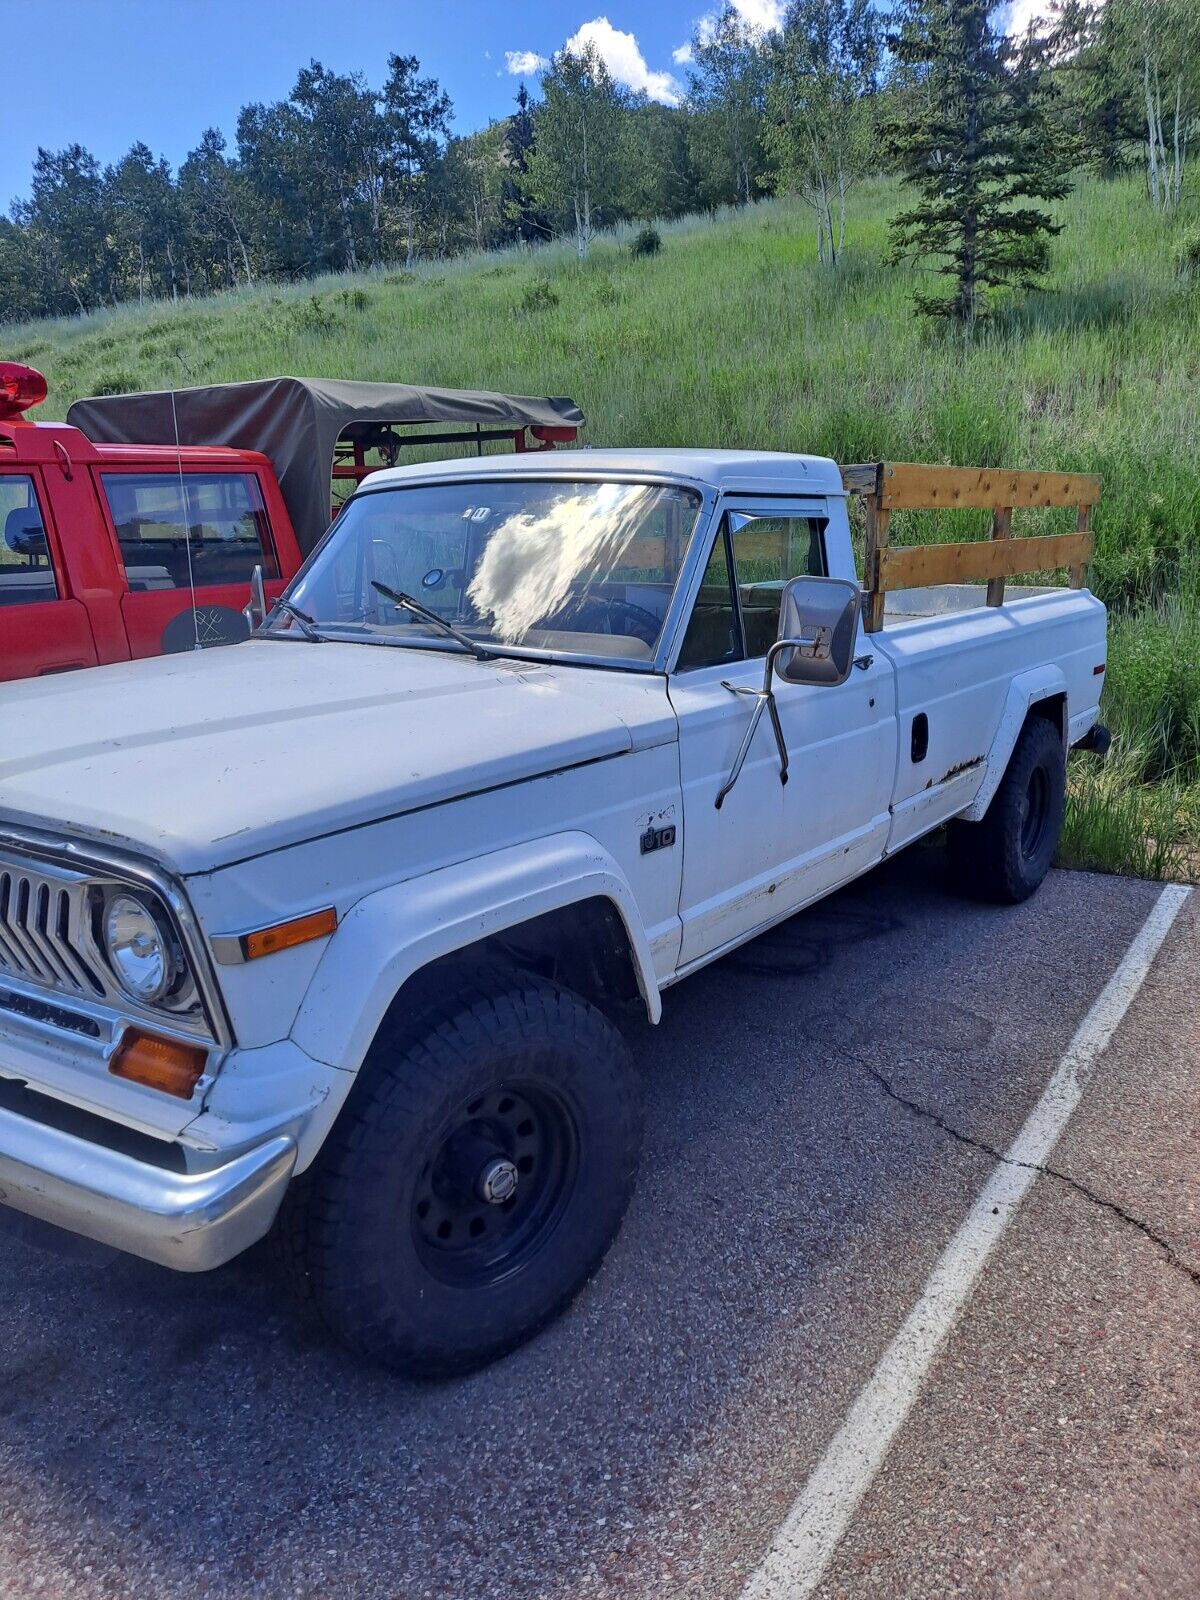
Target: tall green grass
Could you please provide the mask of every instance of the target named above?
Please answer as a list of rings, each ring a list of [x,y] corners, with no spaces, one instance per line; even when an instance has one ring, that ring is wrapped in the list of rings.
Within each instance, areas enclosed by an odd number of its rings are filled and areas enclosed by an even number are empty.
[[[1110,627],[1108,682],[1104,706],[1109,723],[1129,754],[1137,781],[1156,782],[1171,779],[1190,784],[1200,782],[1200,610],[1193,590],[1114,617]]]
[[[1200,790],[1170,777],[1146,784],[1140,777],[1141,757],[1137,747],[1128,747],[1118,739],[1104,762],[1088,754],[1074,757],[1069,767],[1068,806],[1058,854],[1059,864],[1155,879],[1195,880],[1200,872]]]
[[[51,381],[46,415],[61,416],[74,398],[95,392],[241,379],[284,372],[573,395],[586,411],[591,444],[707,445],[813,451],[845,461],[887,458],[1091,471],[1104,475],[1092,585],[1116,609],[1106,707],[1143,785],[1195,783],[1196,679],[1179,661],[1193,650],[1200,595],[1200,424],[1200,277],[1181,269],[1189,228],[1153,213],[1134,181],[1083,181],[1063,205],[1049,291],[1001,304],[992,323],[970,335],[928,326],[912,312],[913,272],[882,266],[888,218],[901,196],[889,180],[866,184],[853,195],[843,264],[835,274],[818,268],[808,212],[787,201],[661,225],[662,251],[635,259],[628,229],[599,241],[585,264],[565,244],[288,285],[263,285],[214,298],[0,329],[0,356],[36,362]],[[895,538],[959,537],[978,520],[962,516],[896,519]],[[1062,512],[1021,517],[1024,530],[1063,528]],[[1131,845],[1125,859],[1147,868]]]
[[[1190,572],[1186,572],[1181,592],[1138,607],[1111,615],[1107,680],[1101,711],[1113,731],[1113,749],[1103,766],[1087,756],[1072,763],[1067,821],[1060,853],[1063,861],[1156,878],[1200,879],[1200,604]]]

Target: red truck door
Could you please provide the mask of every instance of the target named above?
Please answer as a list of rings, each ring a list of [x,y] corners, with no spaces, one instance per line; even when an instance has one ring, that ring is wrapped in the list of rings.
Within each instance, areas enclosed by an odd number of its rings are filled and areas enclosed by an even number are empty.
[[[179,467],[137,465],[101,468],[97,475],[128,588],[121,605],[132,657],[141,657],[233,642],[247,635],[242,610],[248,601],[253,567],[262,564],[270,596],[280,592],[278,561],[260,482],[255,472],[189,464]]]
[[[47,512],[48,501],[40,470],[10,470],[0,467],[0,626],[5,676],[31,676],[97,664],[97,655],[86,606],[69,593],[57,532]]]

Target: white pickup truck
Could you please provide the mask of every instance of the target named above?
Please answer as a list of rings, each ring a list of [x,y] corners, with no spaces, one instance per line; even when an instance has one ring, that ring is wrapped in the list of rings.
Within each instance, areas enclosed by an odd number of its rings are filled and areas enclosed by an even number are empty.
[[[328,1325],[359,1352],[414,1372],[461,1371],[511,1349],[562,1307],[596,1268],[619,1225],[635,1180],[641,1132],[638,1078],[614,1020],[631,1001],[659,1020],[662,990],[946,822],[964,886],[1012,902],[1034,891],[1050,864],[1063,814],[1066,752],[1098,731],[1105,608],[1083,587],[1001,595],[1012,573],[1069,564],[1081,586],[1097,479],[920,468],[846,469],[820,457],[742,452],[593,450],[423,465],[377,473],[363,484],[254,637],[242,645],[5,687],[0,705],[0,1200],[82,1234],[185,1271],[216,1267],[273,1229]],[[888,543],[890,510],[928,503],[994,506],[994,539],[925,548]],[[1011,506],[1079,504],[1077,533],[1010,540]],[[866,592],[852,551],[846,484],[868,496]],[[903,587],[944,574],[989,579],[988,606],[978,588]]]

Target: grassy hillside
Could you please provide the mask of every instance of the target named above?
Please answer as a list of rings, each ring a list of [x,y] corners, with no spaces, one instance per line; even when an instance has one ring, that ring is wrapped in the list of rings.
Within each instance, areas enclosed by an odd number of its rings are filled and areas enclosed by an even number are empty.
[[[1117,762],[1105,775],[1080,762],[1066,850],[1075,858],[1166,873],[1181,871],[1200,846],[1200,620],[1200,460],[1196,400],[1200,377],[1200,286],[1175,274],[1173,226],[1151,212],[1134,180],[1112,184],[1085,181],[1059,211],[1066,228],[1054,248],[1053,290],[1004,308],[991,327],[971,339],[924,325],[911,313],[911,274],[879,265],[897,190],[881,181],[855,194],[844,261],[835,276],[817,269],[809,213],[786,202],[763,204],[749,212],[664,226],[662,254],[634,261],[622,236],[598,243],[585,264],[563,246],[283,287],[273,285],[176,307],[156,306],[0,330],[0,354],[42,366],[51,384],[46,414],[59,417],[77,395],[292,372],[573,395],[585,409],[592,444],[705,444],[812,450],[846,461],[883,457],[1099,471],[1105,480],[1092,585],[1117,609],[1108,712],[1121,739]],[[914,520],[898,537],[931,535]]]

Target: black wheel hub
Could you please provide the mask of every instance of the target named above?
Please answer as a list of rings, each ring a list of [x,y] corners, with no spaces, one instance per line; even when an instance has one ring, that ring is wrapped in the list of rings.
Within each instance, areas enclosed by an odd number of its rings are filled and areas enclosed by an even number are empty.
[[[568,1107],[557,1093],[541,1085],[522,1084],[497,1087],[464,1103],[450,1118],[419,1175],[413,1195],[411,1222],[416,1247],[427,1269],[443,1281],[464,1287],[485,1287],[521,1269],[542,1246],[559,1219],[573,1186],[578,1164],[576,1128]]]
[[[1047,775],[1042,766],[1036,766],[1031,774],[1021,808],[1021,830],[1020,839],[1022,855],[1028,860],[1036,856],[1044,837],[1050,805],[1050,787]]]

